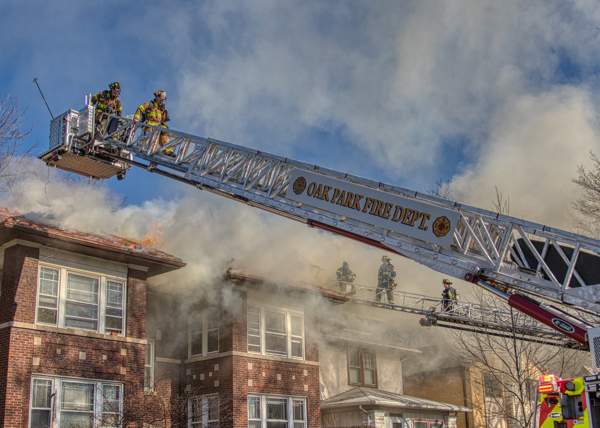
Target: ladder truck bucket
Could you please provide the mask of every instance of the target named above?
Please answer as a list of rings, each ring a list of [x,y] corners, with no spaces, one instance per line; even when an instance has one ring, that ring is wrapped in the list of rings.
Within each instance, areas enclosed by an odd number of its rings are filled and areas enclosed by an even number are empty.
[[[100,129],[95,129],[95,111],[93,106],[88,106],[79,111],[70,110],[53,119],[50,126],[49,149],[38,157],[48,165],[69,172],[96,179],[105,179],[116,176],[120,179],[125,176],[125,172],[131,167],[126,161],[132,158],[131,154],[127,151],[115,148],[98,139]],[[105,128],[108,134],[115,133],[119,126],[119,118],[108,116],[104,124],[98,126],[97,128]]]

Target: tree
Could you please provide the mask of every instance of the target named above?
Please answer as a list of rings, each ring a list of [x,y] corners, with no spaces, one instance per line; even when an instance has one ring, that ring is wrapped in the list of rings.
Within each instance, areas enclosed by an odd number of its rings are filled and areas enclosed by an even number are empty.
[[[584,190],[584,196],[574,202],[573,207],[575,211],[575,215],[571,219],[571,225],[580,233],[600,240],[600,158],[592,152],[590,152],[590,158],[592,162],[592,167],[588,171],[582,164],[578,168],[578,177],[572,181]]]
[[[535,399],[535,392],[541,375],[551,373],[561,377],[573,378],[587,374],[584,365],[589,357],[586,352],[531,341],[517,331],[518,319],[524,315],[510,309],[511,316],[503,321],[504,326],[508,333],[501,335],[482,327],[475,331],[451,330],[452,345],[453,353],[463,366],[469,367],[472,388],[474,392],[470,406],[480,415],[484,415],[488,426],[492,426],[501,421],[505,421],[510,426],[516,426],[524,428],[532,428],[537,406]],[[508,307],[502,299],[479,290],[473,293],[478,304],[493,307]]]
[[[13,98],[10,93],[2,93],[0,96],[0,194],[10,192],[14,185],[32,171],[33,165],[35,159],[31,155],[37,148],[37,143],[27,149],[23,150],[25,139],[30,135],[32,128],[25,130],[24,126],[24,116],[28,108],[21,110],[18,105],[18,98]]]

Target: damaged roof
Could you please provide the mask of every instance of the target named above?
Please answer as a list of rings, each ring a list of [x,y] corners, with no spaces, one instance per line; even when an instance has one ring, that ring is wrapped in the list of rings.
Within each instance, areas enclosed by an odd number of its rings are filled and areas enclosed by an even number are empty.
[[[104,236],[65,229],[29,219],[25,215],[0,207],[0,245],[19,239],[45,246],[95,257],[108,259],[118,262],[143,266],[148,268],[148,276],[153,276],[178,269],[186,265],[182,260],[168,253],[151,248],[137,241],[110,235]]]
[[[330,290],[315,284],[301,281],[286,283],[278,283],[266,280],[266,279],[252,275],[246,273],[232,268],[228,268],[225,278],[237,281],[243,281],[248,284],[266,288],[270,288],[277,289],[282,287],[290,291],[301,293],[306,293],[319,294],[328,300],[333,303],[344,303],[350,300],[348,298],[336,291]]]
[[[423,409],[443,411],[462,412],[471,412],[470,408],[404,395],[372,388],[361,387],[357,387],[329,398],[321,402],[321,409],[326,409],[340,407],[362,406],[369,405],[387,406],[397,408]]]

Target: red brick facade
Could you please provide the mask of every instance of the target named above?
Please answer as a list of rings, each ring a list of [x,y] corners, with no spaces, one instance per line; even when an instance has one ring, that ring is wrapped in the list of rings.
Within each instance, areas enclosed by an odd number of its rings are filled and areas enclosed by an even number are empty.
[[[5,247],[0,300],[0,426],[8,428],[29,427],[30,398],[33,376],[64,377],[111,381],[123,383],[125,397],[142,393],[145,363],[146,297],[146,272],[129,268],[127,275],[127,296],[125,337],[102,334],[36,324],[36,297],[38,285],[38,267],[40,256],[40,244],[25,245],[12,240],[15,244]],[[92,251],[111,260],[111,251],[99,252],[97,243]]]

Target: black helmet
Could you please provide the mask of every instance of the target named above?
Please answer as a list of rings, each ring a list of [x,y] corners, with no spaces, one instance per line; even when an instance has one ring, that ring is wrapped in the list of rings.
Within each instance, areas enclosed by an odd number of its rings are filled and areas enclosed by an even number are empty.
[[[452,281],[451,283],[448,279],[443,279],[443,284],[446,285],[446,284],[448,285],[452,285]]]
[[[381,260],[382,261],[386,261],[390,262],[391,260],[389,256],[385,255],[384,255]]]
[[[347,267],[345,268],[349,267],[349,265],[345,260],[343,263],[343,267]]]
[[[121,88],[120,83],[116,82],[114,82],[109,84],[109,89],[112,90],[114,89],[115,90],[120,93],[121,92]]]

